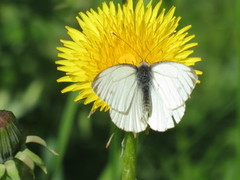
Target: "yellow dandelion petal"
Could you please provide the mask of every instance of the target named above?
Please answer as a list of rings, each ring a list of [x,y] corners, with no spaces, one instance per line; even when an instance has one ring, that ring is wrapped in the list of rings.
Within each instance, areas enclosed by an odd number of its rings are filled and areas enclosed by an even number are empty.
[[[184,59],[188,57],[189,55],[193,53],[193,50],[189,50],[182,52],[176,55],[175,58],[180,59]]]
[[[159,12],[160,6],[161,8],[162,1],[159,1],[154,8],[152,12],[152,14],[151,19],[149,23],[152,23],[156,18]],[[151,4],[152,0],[148,5],[148,9],[150,9],[151,8],[152,10],[152,2]]]
[[[201,75],[203,74],[203,72],[198,70],[195,70],[196,74]]]
[[[65,66],[69,66],[74,65],[71,61],[61,60],[59,60],[55,62],[56,64]]]
[[[194,47],[198,45],[198,43],[188,43],[190,44],[185,44],[181,50],[181,51],[185,51],[186,50]]]
[[[175,33],[178,34],[176,35],[183,34],[187,31],[193,26],[189,25],[187,26],[186,26]]]
[[[82,41],[86,41],[85,36],[82,34],[83,33],[73,28],[66,26],[66,28],[68,31],[69,36],[72,38],[73,42],[79,44],[81,46]],[[65,46],[65,43],[68,42],[68,41],[62,41]]]
[[[145,14],[144,17],[145,15],[144,20],[147,25],[149,21],[152,16],[152,5],[151,7],[152,1],[150,1],[147,5]]]
[[[177,30],[181,17],[174,17],[175,7],[170,8],[168,12],[164,9],[160,10],[162,3],[160,0],[154,7],[150,0],[145,7],[143,0],[138,0],[135,7],[132,0],[128,0],[126,4],[122,5],[111,2],[107,4],[105,2],[95,10],[91,9],[85,13],[81,12],[76,18],[81,30],[76,29],[66,26],[66,28],[71,40],[61,40],[64,46],[56,48],[59,50],[58,58],[62,58],[56,62],[59,71],[63,71],[67,74],[56,81],[61,82],[69,82],[74,83],[62,90],[63,93],[73,91],[79,91],[78,95],[75,99],[75,101],[85,100],[84,104],[93,103],[92,112],[98,108],[103,111],[109,110],[110,106],[98,97],[92,89],[92,84],[97,75],[104,70],[115,65],[122,64],[131,64],[137,66],[144,60],[150,65],[160,61],[169,61],[178,62],[188,66],[192,66],[201,59],[197,57],[189,57],[193,52],[192,48],[199,44],[190,41],[196,36],[192,35],[188,35],[188,31],[191,27],[191,25],[186,26]],[[201,71],[195,70],[196,74],[201,75]]]
[[[66,76],[62,77],[58,79],[57,78],[57,82],[72,82],[72,80],[69,76]]]
[[[77,84],[73,84],[69,86],[68,86],[62,90],[62,94],[63,93],[74,91],[72,90],[78,86],[78,84]]]

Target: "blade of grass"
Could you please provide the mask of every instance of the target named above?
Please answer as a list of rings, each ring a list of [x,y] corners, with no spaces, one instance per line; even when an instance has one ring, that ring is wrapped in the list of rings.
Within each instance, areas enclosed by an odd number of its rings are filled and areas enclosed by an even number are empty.
[[[52,180],[59,180],[58,177],[58,175],[62,165],[62,162],[64,158],[69,139],[71,134],[71,130],[73,126],[74,121],[74,117],[75,117],[78,105],[78,104],[73,102],[74,97],[76,97],[76,93],[72,93],[68,95],[68,98],[64,110],[61,121],[60,122],[58,138],[57,142],[57,146],[56,150],[58,154],[59,152],[59,156],[60,157],[56,158],[54,171],[53,172]]]
[[[239,42],[240,34],[240,1],[237,0],[236,3],[236,27],[235,31],[236,35],[236,56],[238,68],[238,78],[237,89],[237,109],[238,109],[240,109],[240,76],[239,72],[240,68],[240,40]],[[240,165],[240,140],[239,142],[240,134],[240,111],[238,110],[237,113],[237,133],[238,133],[236,138],[236,142],[237,148],[236,147],[237,152],[236,165],[236,170],[235,170],[237,174],[236,178],[237,180],[240,176],[240,171],[239,173]]]
[[[120,130],[116,129],[115,125],[111,124],[110,136],[112,136],[112,139],[110,140],[108,149],[109,151],[109,159],[107,164],[102,173],[99,177],[98,180],[115,179],[120,179],[121,173],[121,166],[122,168],[121,159],[121,146],[122,134]]]

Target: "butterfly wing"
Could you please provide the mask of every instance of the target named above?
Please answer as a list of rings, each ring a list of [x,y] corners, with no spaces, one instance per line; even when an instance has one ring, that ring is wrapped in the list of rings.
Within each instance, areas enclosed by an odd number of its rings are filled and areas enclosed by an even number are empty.
[[[137,70],[135,66],[129,65],[118,65],[108,68],[103,71],[97,76],[93,82],[92,87],[96,94],[111,107],[110,111],[110,115],[113,122],[120,128],[126,131],[139,132],[145,130],[147,126],[146,120],[147,120],[146,114],[143,110],[142,92],[138,85],[136,77],[136,72]]]
[[[136,69],[134,66],[128,65],[116,65],[106,69],[100,73],[98,75],[93,82],[92,87],[96,94],[112,108],[117,110],[120,112],[126,112],[128,109],[131,103],[134,93],[135,88],[136,90],[137,83],[135,79]]]
[[[193,69],[180,63],[164,61],[163,62],[159,62],[152,65],[152,77],[153,75],[152,84],[150,90],[152,101],[152,112],[149,118],[148,123],[153,130],[160,131],[164,131],[170,128],[174,127],[174,119],[177,124],[179,122],[184,114],[185,108],[185,101],[189,98],[192,91],[196,84],[198,78],[196,74]]]
[[[130,107],[127,112],[120,112],[114,109],[110,109],[110,115],[112,119],[113,122],[121,129],[132,132],[137,133],[145,130],[148,125],[147,122],[148,116],[148,112],[146,112],[143,106],[143,96],[142,91],[140,88],[136,88],[133,98],[131,102]]]

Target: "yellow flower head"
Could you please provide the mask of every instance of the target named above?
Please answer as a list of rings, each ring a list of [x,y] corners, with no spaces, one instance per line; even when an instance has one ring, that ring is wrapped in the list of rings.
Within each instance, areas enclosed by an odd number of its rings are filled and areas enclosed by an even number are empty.
[[[188,35],[188,30],[192,27],[189,25],[177,31],[177,27],[181,17],[174,17],[175,6],[166,13],[164,9],[160,11],[162,0],[153,8],[151,0],[145,7],[143,0],[139,0],[134,8],[133,4],[133,0],[128,0],[125,5],[115,4],[111,2],[108,4],[105,3],[95,11],[91,9],[85,13],[79,13],[77,20],[82,31],[67,27],[68,33],[72,40],[62,40],[63,46],[56,48],[61,52],[57,55],[64,60],[55,61],[59,65],[58,70],[65,72],[66,76],[58,79],[58,82],[72,82],[73,84],[62,90],[63,93],[73,91],[80,91],[75,101],[85,99],[84,105],[93,102],[92,112],[100,106],[100,110],[108,110],[110,107],[95,94],[92,88],[92,83],[97,75],[104,70],[112,66],[120,64],[131,64],[137,66],[143,61],[147,62],[149,65],[161,61],[172,61],[191,66],[202,59],[195,57],[188,57],[194,51],[189,49],[197,45],[197,43],[188,43],[196,36],[192,35]],[[195,73],[201,74],[200,70]]]

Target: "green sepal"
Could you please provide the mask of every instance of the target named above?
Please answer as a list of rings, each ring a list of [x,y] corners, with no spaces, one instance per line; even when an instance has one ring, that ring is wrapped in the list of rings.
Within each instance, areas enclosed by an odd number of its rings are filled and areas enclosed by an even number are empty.
[[[55,151],[48,147],[46,142],[41,138],[37,136],[27,136],[26,139],[26,141],[24,142],[29,143],[36,143],[41,145],[45,147],[48,151],[57,156],[58,156],[58,152],[57,154]]]
[[[36,154],[31,151],[27,148],[22,152],[31,158],[37,166],[41,168],[44,173],[47,174],[47,170],[45,165],[41,158]]]
[[[33,171],[35,166],[33,160],[25,153],[21,151],[19,152],[15,155],[15,158],[19,160],[23,163],[28,167],[29,167],[31,171]]]
[[[7,175],[10,179],[15,180],[21,180],[19,174],[18,170],[14,161],[13,160],[9,160],[4,163],[5,165]]]
[[[4,176],[5,172],[5,165],[1,164],[0,165],[0,179]]]

